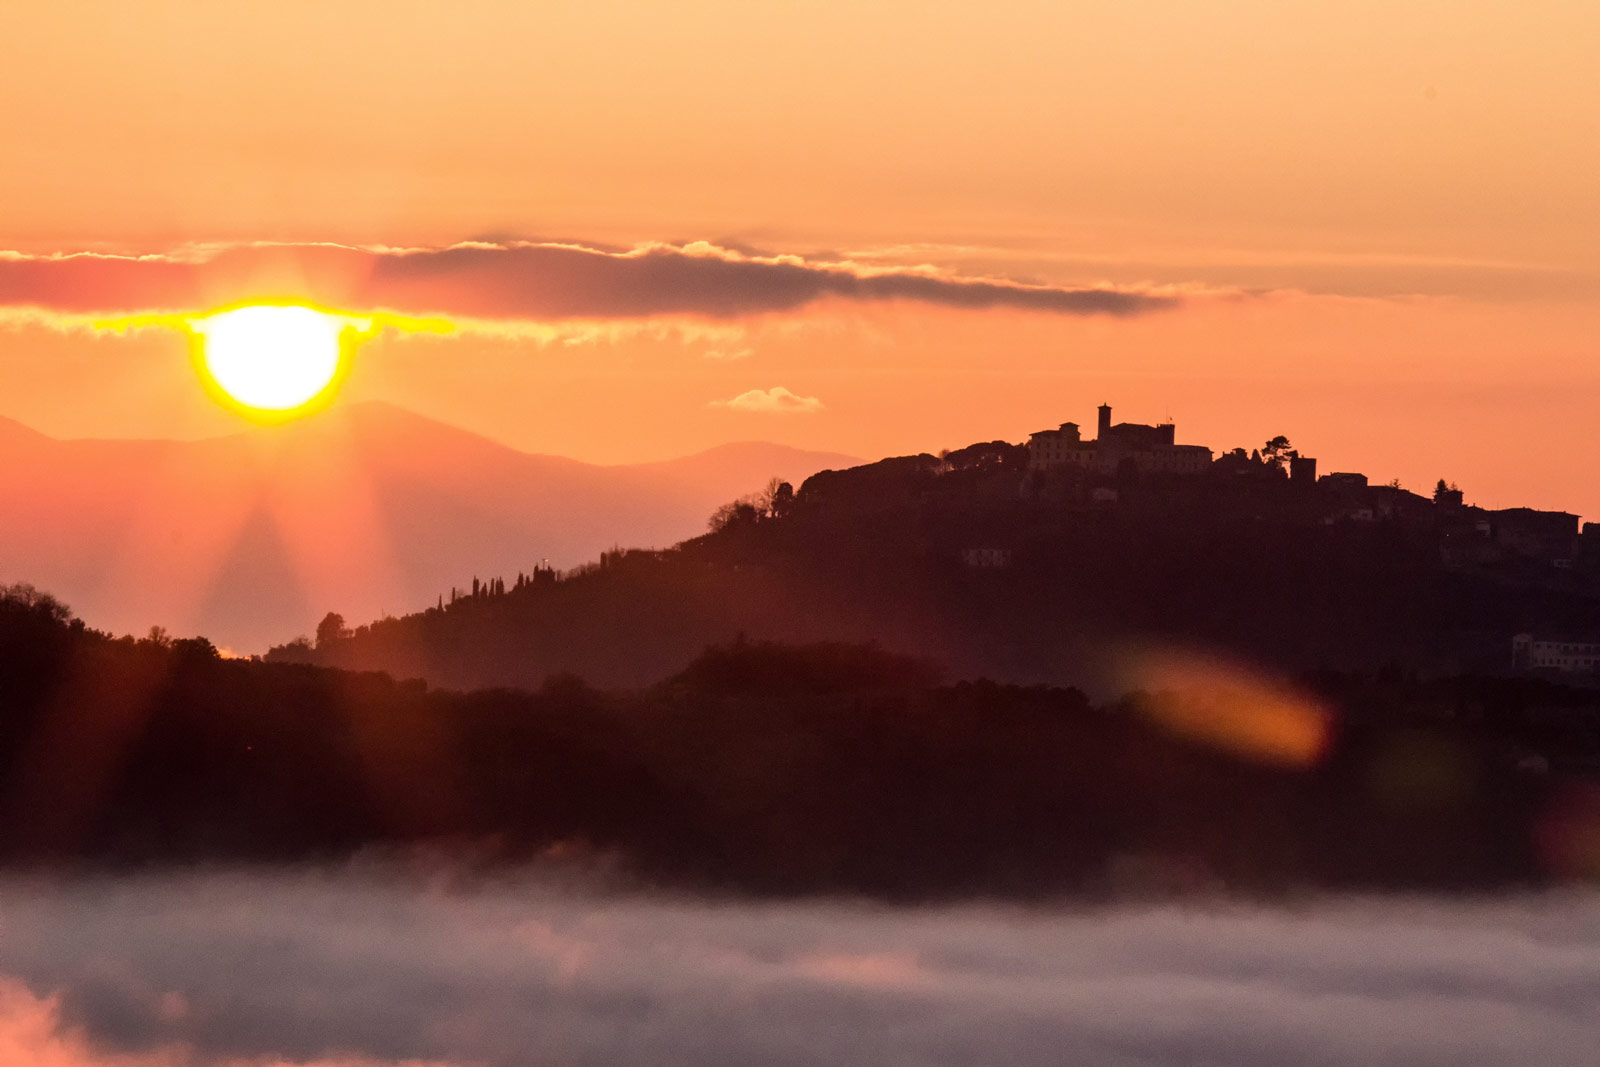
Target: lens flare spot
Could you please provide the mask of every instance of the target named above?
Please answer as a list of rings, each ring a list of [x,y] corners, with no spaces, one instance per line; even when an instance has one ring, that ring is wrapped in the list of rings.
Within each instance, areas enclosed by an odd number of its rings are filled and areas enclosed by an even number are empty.
[[[1306,693],[1243,667],[1204,656],[1184,653],[1143,654],[1132,659],[1132,678],[1144,694],[1138,704],[1143,711],[1171,732],[1253,761],[1293,768],[1309,768],[1321,762],[1331,747],[1334,724],[1332,712]]]
[[[1546,870],[1563,878],[1600,881],[1600,786],[1588,783],[1572,783],[1556,791],[1535,826],[1534,841],[1540,859]]]

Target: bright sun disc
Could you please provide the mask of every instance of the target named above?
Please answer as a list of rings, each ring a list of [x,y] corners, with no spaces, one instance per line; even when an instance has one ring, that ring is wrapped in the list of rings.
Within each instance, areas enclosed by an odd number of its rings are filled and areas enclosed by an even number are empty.
[[[343,356],[341,336],[347,324],[343,319],[304,306],[254,305],[216,313],[197,322],[195,328],[202,340],[202,369],[220,391],[236,403],[261,412],[286,413],[303,406],[327,390],[339,373]]]

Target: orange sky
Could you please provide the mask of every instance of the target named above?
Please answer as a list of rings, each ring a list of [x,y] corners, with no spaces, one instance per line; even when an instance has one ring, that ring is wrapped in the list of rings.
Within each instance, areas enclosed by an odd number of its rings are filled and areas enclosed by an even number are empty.
[[[1131,421],[1174,416],[1182,439],[1224,448],[1283,432],[1330,469],[1360,469],[1422,489],[1444,475],[1482,504],[1563,507],[1599,519],[1600,307],[1600,6],[1581,2],[962,4],[753,4],[301,3],[203,5],[152,0],[140,4],[8,3],[0,50],[0,248],[35,257],[67,252],[172,253],[192,244],[267,241],[434,249],[466,241],[558,240],[611,249],[694,241],[849,270],[931,265],[941,278],[1005,279],[1060,289],[1177,296],[1177,304],[1119,317],[1019,306],[968,308],[961,292],[883,299],[836,293],[786,306],[554,309],[539,291],[450,336],[387,336],[361,351],[344,396],[385,399],[527,448],[607,462],[653,458],[754,437],[871,456],[1024,435],[1111,402]],[[0,293],[0,413],[59,436],[200,436],[237,425],[196,386],[181,336],[156,329],[118,336],[63,326],[20,305],[59,311],[60,294],[15,296],[41,261],[11,259]],[[477,274],[409,281],[403,296],[417,306],[473,282]],[[777,387],[801,399],[765,411],[727,401]]]

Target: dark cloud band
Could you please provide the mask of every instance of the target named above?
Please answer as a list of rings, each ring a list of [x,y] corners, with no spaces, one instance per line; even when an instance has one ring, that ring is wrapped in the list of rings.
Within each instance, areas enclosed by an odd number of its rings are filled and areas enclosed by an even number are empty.
[[[959,308],[1005,308],[1058,314],[1131,316],[1168,308],[1177,302],[1172,296],[1108,287],[1055,287],[810,261],[788,256],[749,256],[707,246],[651,246],[620,253],[570,245],[525,243],[505,245],[468,244],[439,250],[377,250],[325,245],[237,246],[194,256],[115,257],[92,255],[36,257],[0,255],[0,306],[33,307],[60,313],[113,315],[152,312],[191,312],[254,298],[299,298],[353,310],[385,309],[405,314],[504,320],[598,319],[691,316],[721,319],[793,310],[821,300],[904,301]]]

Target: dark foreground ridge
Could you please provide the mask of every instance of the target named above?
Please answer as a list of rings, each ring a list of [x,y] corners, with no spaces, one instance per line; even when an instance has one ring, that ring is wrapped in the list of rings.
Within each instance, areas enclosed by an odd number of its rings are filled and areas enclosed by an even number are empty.
[[[1099,707],[1075,689],[940,682],[928,665],[869,646],[734,644],[708,650],[667,681],[633,693],[601,693],[568,676],[531,691],[444,692],[374,673],[224,659],[204,640],[110,638],[85,628],[50,598],[16,586],[0,598],[0,858],[10,864],[336,859],[368,849],[426,846],[506,863],[555,854],[605,860],[647,883],[770,893],[853,892],[895,899],[1113,891],[1129,887],[1270,892],[1304,887],[1491,888],[1600,874],[1600,806],[1591,777],[1600,763],[1600,694],[1538,680],[1321,675],[1292,690],[1240,679],[1138,693]]]

